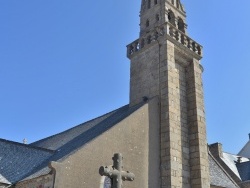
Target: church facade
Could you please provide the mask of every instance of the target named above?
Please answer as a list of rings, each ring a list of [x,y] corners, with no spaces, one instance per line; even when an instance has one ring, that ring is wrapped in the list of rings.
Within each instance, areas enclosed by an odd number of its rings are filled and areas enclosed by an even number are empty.
[[[0,139],[0,188],[14,187],[19,188],[77,188],[81,187],[88,188],[114,188],[118,187],[135,188],[225,188],[250,187],[250,143],[246,145],[238,155],[229,154],[223,151],[221,144],[217,143],[208,146],[206,136],[206,128],[202,76],[203,68],[200,61],[202,57],[202,46],[187,34],[186,13],[180,0],[142,0],[140,14],[140,29],[139,38],[127,45],[127,56],[130,60],[130,100],[129,104],[113,111],[60,133],[27,145]]]

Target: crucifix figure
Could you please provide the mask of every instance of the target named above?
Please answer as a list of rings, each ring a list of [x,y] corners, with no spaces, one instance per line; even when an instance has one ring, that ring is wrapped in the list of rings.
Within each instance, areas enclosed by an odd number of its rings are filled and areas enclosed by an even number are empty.
[[[112,187],[110,188],[121,188],[122,186],[122,182],[125,181],[133,181],[135,177],[136,176],[132,173],[128,171],[123,171],[123,163],[122,165],[123,159],[122,154],[118,153],[116,154],[114,154],[113,160],[113,164],[112,168],[105,166],[106,167],[102,166],[100,167],[99,172],[101,176],[105,176],[109,177],[112,181]]]

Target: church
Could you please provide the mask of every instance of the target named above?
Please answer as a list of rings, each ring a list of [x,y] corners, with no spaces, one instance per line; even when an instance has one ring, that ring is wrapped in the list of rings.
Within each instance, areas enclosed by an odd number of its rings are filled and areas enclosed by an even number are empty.
[[[202,46],[187,34],[186,13],[180,0],[142,0],[140,14],[140,31],[138,39],[127,45],[127,56],[130,61],[130,100],[128,104],[94,119],[90,120],[72,128],[30,144],[19,143],[8,140],[0,139],[0,188],[120,188],[246,188],[250,187],[250,134],[249,140],[239,153],[234,155],[223,151],[223,146],[219,143],[208,145],[207,142],[203,86],[202,78],[203,68],[201,62],[203,51]]]

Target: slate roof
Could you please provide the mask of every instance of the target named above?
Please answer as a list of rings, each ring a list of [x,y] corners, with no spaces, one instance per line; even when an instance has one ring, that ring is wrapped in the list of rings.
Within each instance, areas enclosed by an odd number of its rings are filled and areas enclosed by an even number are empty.
[[[103,133],[114,126],[121,121],[127,117],[142,106],[143,106],[144,102],[140,104],[133,107],[129,107],[129,105],[124,106],[112,112],[100,117],[85,123],[63,132],[31,144],[31,146],[38,146],[40,147],[56,149],[55,153],[51,156],[45,160],[37,167],[27,174],[25,178],[21,180],[26,180],[38,177],[42,175],[47,175],[50,171],[48,164],[51,161],[60,161],[76,151],[77,150],[82,147],[87,143]]]
[[[117,111],[116,109],[115,111],[113,111],[104,115],[94,119],[81,124],[65,131],[55,135],[43,139],[30,144],[31,145],[48,149],[55,150],[56,150],[61,147],[65,144],[72,140],[76,137],[98,124],[109,117]]]
[[[237,163],[236,165],[238,169],[240,175],[243,182],[245,181],[249,181],[250,179],[250,161],[246,162]]]
[[[238,155],[245,157],[250,158],[250,140],[249,140],[239,153]]]
[[[237,161],[239,156],[237,155],[232,154],[224,152],[223,153],[223,157],[221,158],[223,161],[234,173],[235,174],[241,179],[241,177],[238,171],[236,164]],[[241,158],[242,162],[246,162],[250,160],[249,159],[244,157]]]
[[[235,188],[239,188],[239,187],[230,176],[226,173],[213,156],[209,153],[209,159],[210,175],[211,185],[212,185],[220,187],[226,187]]]
[[[54,152],[50,150],[35,147],[6,140],[0,139],[0,181],[1,183],[10,184],[14,183],[25,177],[25,175],[29,172],[30,172],[37,167],[44,161],[53,155]]]

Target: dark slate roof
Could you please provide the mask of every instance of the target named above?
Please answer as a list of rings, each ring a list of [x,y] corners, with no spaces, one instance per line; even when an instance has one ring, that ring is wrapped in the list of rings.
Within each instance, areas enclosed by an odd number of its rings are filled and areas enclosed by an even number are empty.
[[[226,187],[235,188],[239,188],[239,186],[235,183],[233,179],[231,179],[229,175],[226,173],[213,156],[209,153],[209,161],[211,184],[212,185],[220,187]]]
[[[47,174],[51,171],[48,167],[48,163],[51,161],[60,161],[76,151],[90,141],[94,139],[106,131],[111,128],[124,119],[141,107],[144,103],[133,107],[129,107],[129,105],[124,106],[108,114],[89,122],[82,124],[62,133],[37,142],[31,145],[37,145],[49,147],[51,143],[51,145],[57,149],[53,156],[52,156],[42,163],[39,167],[35,168],[32,172],[27,175],[25,179],[26,180],[38,177]],[[74,131],[74,129],[81,130],[81,134],[75,133],[78,131]],[[87,128],[83,128],[86,124]],[[70,140],[66,143],[65,140]],[[63,139],[63,145],[61,143]]]
[[[31,145],[48,149],[55,150],[56,150],[75,138],[86,131],[98,124],[109,117],[117,111],[116,109],[115,111],[113,111],[104,115],[94,119],[81,124],[65,131],[55,135],[43,139],[30,144]]]
[[[26,175],[37,167],[53,155],[54,152],[50,150],[40,148],[14,142],[1,139],[0,140],[0,183],[10,184],[15,183],[25,177]]]
[[[250,160],[249,162],[245,162],[239,163],[236,164],[238,171],[243,182],[245,181],[249,181],[250,179]]]

